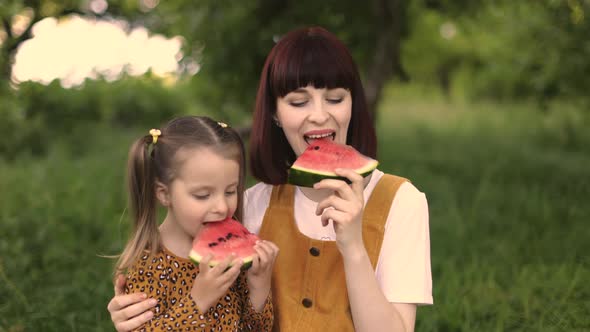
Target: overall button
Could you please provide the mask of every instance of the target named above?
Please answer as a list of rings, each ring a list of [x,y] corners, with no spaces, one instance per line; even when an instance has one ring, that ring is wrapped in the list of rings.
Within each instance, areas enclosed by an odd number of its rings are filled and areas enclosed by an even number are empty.
[[[311,299],[307,298],[304,298],[302,301],[303,306],[307,308],[310,308],[312,305],[313,304]]]
[[[319,256],[320,254],[320,250],[316,247],[311,247],[309,251],[312,256]]]

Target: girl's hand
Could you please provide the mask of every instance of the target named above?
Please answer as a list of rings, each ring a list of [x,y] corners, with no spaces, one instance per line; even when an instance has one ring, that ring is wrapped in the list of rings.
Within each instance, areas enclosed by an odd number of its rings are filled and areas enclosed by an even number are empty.
[[[261,240],[256,243],[255,247],[254,247],[257,253],[253,260],[252,267],[248,270],[247,277],[249,289],[253,291],[261,289],[268,290],[270,289],[271,276],[275,260],[280,249],[273,243],[265,240]]]
[[[257,253],[253,259],[252,266],[247,273],[247,282],[250,293],[250,300],[255,310],[259,312],[263,310],[267,298],[270,292],[271,284],[271,279],[274,263],[280,249],[274,243],[265,240],[261,240],[256,243],[255,247],[254,247]]]
[[[242,261],[238,259],[232,254],[213,268],[208,265],[213,255],[209,255],[202,260],[199,265],[199,273],[195,279],[193,285],[191,292],[192,297],[196,304],[200,312],[205,312],[211,307],[216,304],[219,300],[228,290],[230,286],[234,283],[238,276],[242,265]],[[232,265],[228,270],[230,264]]]
[[[316,211],[316,215],[321,215],[322,225],[327,226],[330,220],[332,220],[336,235],[336,242],[342,254],[348,253],[352,250],[357,250],[364,247],[362,236],[362,218],[364,206],[363,188],[364,190],[363,177],[352,170],[348,169],[336,169],[335,173],[340,176],[347,177],[351,182],[351,186],[342,180],[326,179],[314,184],[313,189],[328,189],[333,190],[333,194],[318,203]]]
[[[130,331],[137,328],[147,322],[153,317],[153,313],[150,309],[158,303],[155,299],[147,299],[145,294],[139,293],[125,294],[124,288],[125,286],[125,277],[122,275],[117,275],[114,286],[115,295],[108,304],[107,308],[111,316],[111,319],[117,331],[122,332]]]

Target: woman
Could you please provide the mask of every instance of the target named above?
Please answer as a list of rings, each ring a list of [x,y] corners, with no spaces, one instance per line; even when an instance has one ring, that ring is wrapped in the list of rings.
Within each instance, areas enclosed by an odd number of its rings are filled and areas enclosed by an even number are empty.
[[[432,304],[432,296],[427,202],[425,196],[406,180],[377,170],[365,179],[351,170],[339,169],[338,174],[349,179],[352,185],[336,180],[324,180],[309,188],[285,185],[288,168],[314,139],[328,139],[351,145],[365,155],[376,158],[376,137],[366,105],[363,89],[356,66],[347,49],[333,34],[321,28],[311,27],[292,31],[283,37],[270,52],[262,72],[257,97],[250,146],[250,162],[253,175],[262,182],[246,191],[244,223],[251,231],[278,245],[281,251],[275,263],[272,289],[275,312],[275,330],[290,331],[381,331],[413,331],[417,304]],[[119,295],[122,281],[117,280],[116,295],[108,306],[115,325],[131,329],[146,320],[142,313],[148,305],[139,298]]]

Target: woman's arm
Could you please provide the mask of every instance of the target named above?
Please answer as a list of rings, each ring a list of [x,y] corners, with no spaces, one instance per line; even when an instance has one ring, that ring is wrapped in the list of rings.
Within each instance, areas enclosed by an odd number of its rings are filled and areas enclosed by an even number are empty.
[[[157,303],[157,300],[148,298],[146,293],[139,293],[125,294],[125,276],[121,274],[116,277],[114,284],[114,296],[109,303],[107,307],[110,314],[114,326],[118,332],[126,332],[137,328],[153,318],[153,313],[150,309],[154,307]]]
[[[381,290],[377,281],[367,253],[364,247],[352,249],[346,253],[343,253],[347,288],[354,325],[356,331],[414,331],[414,327],[416,312],[416,305],[412,304],[401,304],[388,302]]]
[[[362,240],[362,217],[364,205],[363,190],[363,177],[349,170],[340,170],[338,175],[347,177],[352,182],[351,187],[342,181],[332,180],[325,180],[313,186],[317,189],[332,189],[335,193],[319,203],[316,213],[322,216],[322,221],[326,224],[332,219],[335,230],[339,249],[343,257],[347,286],[352,316],[356,331],[413,331],[416,317],[416,304],[391,303],[385,296],[377,279]],[[419,246],[420,242],[414,245]]]

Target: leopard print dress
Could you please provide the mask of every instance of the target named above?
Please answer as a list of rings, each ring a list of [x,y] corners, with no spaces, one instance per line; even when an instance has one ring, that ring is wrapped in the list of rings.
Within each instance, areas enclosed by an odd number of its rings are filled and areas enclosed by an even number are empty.
[[[245,273],[241,272],[236,281],[218,303],[206,312],[200,312],[190,293],[192,288],[193,282],[198,273],[198,268],[188,259],[178,257],[163,247],[155,256],[144,255],[129,269],[126,275],[126,293],[143,292],[158,301],[154,309],[154,318],[137,329],[137,331],[255,331],[271,331],[273,323],[273,309],[270,295],[261,312],[256,312],[250,301]]]

